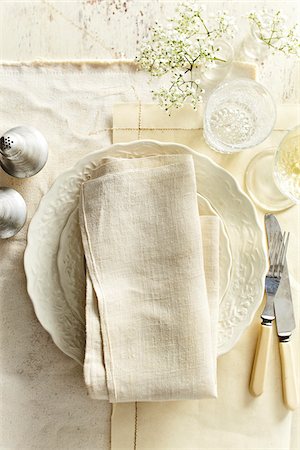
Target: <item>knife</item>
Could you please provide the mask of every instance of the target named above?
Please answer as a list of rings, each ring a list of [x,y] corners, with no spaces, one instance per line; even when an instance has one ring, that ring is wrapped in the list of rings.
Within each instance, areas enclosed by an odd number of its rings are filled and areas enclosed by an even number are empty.
[[[258,396],[262,394],[264,390],[266,375],[269,359],[271,345],[272,331],[272,325],[275,318],[274,299],[274,295],[266,295],[266,301],[264,309],[261,315],[262,323],[261,321],[260,333],[257,341],[255,355],[252,370],[249,388],[251,393],[256,396]],[[274,231],[270,228],[272,224],[265,215],[265,224],[268,242],[268,254],[270,254],[271,234]],[[266,278],[265,284],[267,281],[267,276]]]
[[[288,267],[285,260],[284,268],[279,286],[274,301],[274,306],[276,321],[277,333],[279,340],[279,345],[281,365],[283,396],[284,403],[289,409],[294,410],[298,405],[298,396],[297,381],[292,346],[290,340],[293,331],[296,327],[291,291],[289,277]],[[270,238],[270,232],[274,232],[281,233],[281,228],[275,216],[271,214],[265,215],[265,224],[268,238]]]

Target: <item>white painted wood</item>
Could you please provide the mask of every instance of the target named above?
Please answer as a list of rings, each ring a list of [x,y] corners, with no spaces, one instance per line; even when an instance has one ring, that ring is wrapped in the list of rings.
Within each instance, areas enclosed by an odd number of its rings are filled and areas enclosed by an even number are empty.
[[[10,1],[2,0],[0,4],[0,47],[1,51],[0,56],[1,60],[70,59],[91,59],[118,58],[122,57],[133,58],[142,39],[147,35],[149,28],[157,21],[163,23],[169,17],[173,15],[178,1],[166,1],[154,0],[150,1],[124,0],[39,0],[35,1],[21,0]],[[277,102],[295,102],[300,100],[300,70],[299,63],[282,55],[271,56],[264,64],[259,67],[259,78],[264,85],[268,87]],[[279,8],[293,21],[300,17],[300,3],[293,1],[270,1],[266,2],[234,1],[203,1],[209,11],[215,11],[219,9],[226,9],[238,18],[238,35],[234,41],[236,50],[246,33],[248,28],[245,16],[253,7],[260,8],[266,3],[268,7]]]

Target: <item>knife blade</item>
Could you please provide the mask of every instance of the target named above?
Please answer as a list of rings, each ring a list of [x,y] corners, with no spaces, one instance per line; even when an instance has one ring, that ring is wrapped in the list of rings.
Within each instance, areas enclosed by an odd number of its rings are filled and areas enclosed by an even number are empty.
[[[293,354],[290,340],[292,333],[296,326],[290,285],[288,268],[286,260],[285,261],[284,268],[279,287],[276,294],[273,307],[275,312],[277,332],[279,340],[279,346],[281,363],[283,395],[284,402],[289,409],[295,409],[298,405],[298,392]],[[282,234],[280,226],[275,216],[271,214],[265,216],[266,231],[269,238],[271,232],[276,232]]]
[[[285,341],[289,339],[292,333],[296,326],[294,315],[293,305],[289,279],[288,268],[286,260],[285,261],[284,270],[282,274],[281,280],[275,297],[273,306],[276,318],[277,333],[280,340]],[[282,234],[280,226],[275,216],[271,214],[267,214],[265,217],[266,231],[269,240],[271,233],[278,233]]]
[[[275,319],[275,315],[274,300],[275,296],[268,296],[267,294],[266,303],[264,309],[261,315],[262,320],[264,325],[272,325],[272,321]],[[267,238],[268,248],[268,252],[270,248],[271,238],[273,234],[274,237],[276,231],[272,220],[270,220],[269,215],[265,215],[265,226]]]
[[[272,324],[275,318],[274,299],[277,288],[274,292],[270,293],[266,287],[269,281],[267,273],[265,282],[266,298],[265,306],[261,316],[262,321],[257,341],[253,365],[251,375],[249,388],[251,393],[256,396],[258,396],[262,394],[264,390],[266,375],[268,364],[271,344],[272,332]],[[271,240],[272,230],[268,230],[269,223],[267,220],[266,226],[268,246],[268,254],[270,255]],[[273,240],[273,247],[275,245]]]

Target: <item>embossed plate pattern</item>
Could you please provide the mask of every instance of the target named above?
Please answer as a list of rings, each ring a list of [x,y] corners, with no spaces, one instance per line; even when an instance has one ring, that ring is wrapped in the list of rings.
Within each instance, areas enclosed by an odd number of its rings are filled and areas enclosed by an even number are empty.
[[[231,349],[250,322],[263,296],[265,275],[267,263],[263,232],[258,223],[254,208],[247,196],[242,192],[231,175],[208,158],[183,145],[150,141],[136,141],[130,143],[113,145],[90,154],[79,161],[73,168],[59,176],[47,194],[42,200],[36,213],[31,222],[28,233],[28,242],[24,258],[28,292],[31,298],[38,318],[43,326],[51,335],[57,346],[68,355],[80,363],[83,361],[85,338],[85,327],[79,317],[80,313],[67,304],[61,285],[57,263],[57,255],[61,234],[71,214],[77,206],[81,183],[89,177],[89,173],[97,166],[102,158],[107,156],[136,157],[173,153],[188,153],[193,155],[196,175],[198,192],[207,199],[223,222],[229,239],[232,258],[231,274],[227,291],[220,305],[218,331],[218,355],[225,353]]]

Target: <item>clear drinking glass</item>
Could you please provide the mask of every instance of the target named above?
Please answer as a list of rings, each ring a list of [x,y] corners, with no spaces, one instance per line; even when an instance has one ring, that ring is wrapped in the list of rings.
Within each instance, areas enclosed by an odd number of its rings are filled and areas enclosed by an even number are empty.
[[[256,146],[267,138],[273,128],[276,117],[276,111],[274,102],[269,92],[260,84],[252,80],[243,78],[223,83],[212,92],[207,101],[204,113],[203,131],[205,141],[212,149],[222,153],[232,153]]]
[[[287,133],[279,145],[277,149],[268,149],[257,154],[250,162],[247,168],[245,176],[245,182],[248,193],[254,202],[263,209],[270,212],[274,212],[281,211],[290,207],[296,203],[300,204],[300,124]]]
[[[253,24],[248,35],[245,38],[242,43],[240,50],[240,55],[241,59],[250,60],[257,62],[262,62],[267,57],[269,49],[267,45],[260,38],[260,33],[257,25]]]
[[[229,71],[231,67],[234,56],[234,49],[230,43],[222,39],[217,39],[214,44],[218,49],[218,60],[214,61],[214,66],[205,70],[204,71],[201,76],[202,80],[204,84],[208,83],[215,84],[220,82],[224,80]]]

